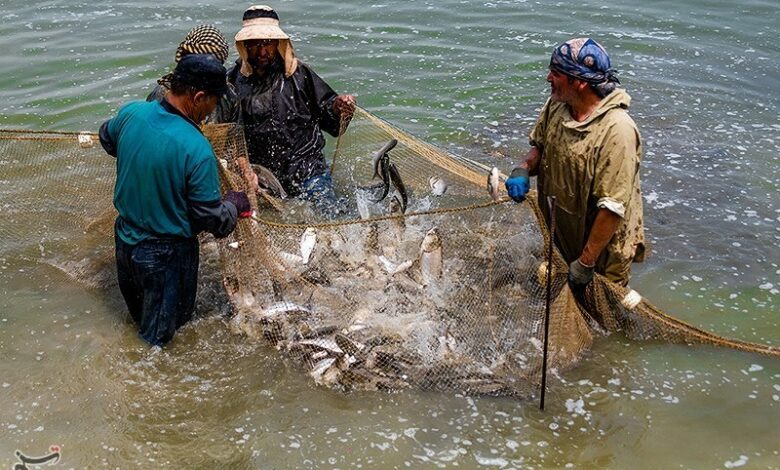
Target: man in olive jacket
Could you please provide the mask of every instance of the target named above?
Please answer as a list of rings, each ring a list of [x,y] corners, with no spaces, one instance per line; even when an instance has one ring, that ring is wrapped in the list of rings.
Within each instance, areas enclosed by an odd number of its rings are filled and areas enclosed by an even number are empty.
[[[531,149],[522,163],[513,170],[506,182],[508,194],[517,201],[523,201],[529,188],[529,176],[538,175],[539,200],[545,216],[550,219],[545,196],[556,196],[556,244],[569,265],[569,281],[573,288],[582,288],[591,281],[594,271],[623,286],[628,285],[632,263],[643,261],[645,254],[642,200],[639,173],[642,148],[639,131],[627,111],[631,99],[625,91],[616,87],[618,81],[607,54],[601,45],[589,38],[571,39],[556,47],[552,55],[547,81],[551,84],[551,97],[544,106],[530,136]]]

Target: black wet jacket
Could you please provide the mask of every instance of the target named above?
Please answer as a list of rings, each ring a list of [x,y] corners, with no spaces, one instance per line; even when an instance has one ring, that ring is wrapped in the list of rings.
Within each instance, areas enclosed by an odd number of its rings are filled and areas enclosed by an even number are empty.
[[[337,95],[326,82],[305,64],[299,61],[295,73],[288,77],[284,76],[283,60],[277,60],[261,78],[256,75],[245,77],[240,72],[241,58],[228,73],[228,82],[234,87],[235,99],[227,95],[221,102],[215,114],[217,122],[236,122],[245,126],[245,132],[250,162],[263,165],[275,174],[287,192],[293,196],[301,193],[301,186],[307,179],[327,173],[327,166],[323,154],[325,143],[323,130],[335,137],[339,135],[340,117],[331,109]]]

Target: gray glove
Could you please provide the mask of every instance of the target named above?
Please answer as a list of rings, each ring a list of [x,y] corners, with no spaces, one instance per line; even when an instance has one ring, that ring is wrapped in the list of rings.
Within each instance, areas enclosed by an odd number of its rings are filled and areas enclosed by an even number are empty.
[[[581,263],[579,259],[578,259],[569,264],[569,268],[568,279],[569,283],[572,288],[583,288],[592,281],[594,273],[594,266],[588,267]]]

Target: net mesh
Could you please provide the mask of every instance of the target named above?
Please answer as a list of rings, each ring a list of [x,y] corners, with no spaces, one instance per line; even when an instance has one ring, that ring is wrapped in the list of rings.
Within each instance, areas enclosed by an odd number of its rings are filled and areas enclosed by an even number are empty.
[[[219,240],[201,235],[203,258],[218,258],[224,288],[232,306],[230,329],[251,339],[266,342],[296,364],[318,384],[345,390],[399,390],[411,388],[479,395],[526,396],[535,392],[541,379],[547,271],[545,255],[549,237],[533,195],[523,204],[509,203],[503,193],[496,202],[487,191],[488,168],[430,146],[359,108],[348,128],[336,142],[331,174],[347,212],[337,218],[327,218],[303,200],[279,200],[264,194],[250,197],[256,216],[241,220],[232,236]],[[0,131],[2,199],[7,222],[0,229],[0,237],[10,252],[16,244],[33,258],[55,267],[88,287],[103,288],[116,282],[113,267],[113,160],[103,154],[94,134]],[[636,293],[597,276],[584,292],[573,295],[566,282],[566,265],[556,251],[552,262],[548,368],[561,371],[573,367],[588,351],[595,335],[623,331],[629,338],[722,346],[780,357],[777,347],[738,341],[711,334],[664,314]],[[223,189],[247,190],[235,160],[247,154],[241,127],[222,124],[203,127],[217,155]],[[387,154],[400,175],[408,203],[403,214],[399,209],[400,191],[392,187],[379,202],[384,189],[374,177],[373,154],[393,138],[399,143]],[[31,236],[40,239],[38,256],[28,242]],[[46,219],[53,209],[69,216]]]

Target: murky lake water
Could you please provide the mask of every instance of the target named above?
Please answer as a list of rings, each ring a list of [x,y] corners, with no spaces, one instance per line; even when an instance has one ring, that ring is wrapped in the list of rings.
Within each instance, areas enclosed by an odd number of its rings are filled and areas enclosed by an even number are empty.
[[[780,363],[776,360],[716,348],[630,342],[618,335],[599,339],[582,365],[552,380],[545,413],[533,402],[412,392],[343,394],[317,387],[294,365],[281,361],[272,349],[229,334],[218,314],[220,305],[199,305],[200,319],[181,331],[171,346],[155,353],[138,341],[117,292],[100,294],[63,281],[38,261],[38,240],[28,239],[0,246],[0,466],[12,467],[16,448],[30,455],[43,455],[51,445],[61,445],[65,468],[159,466],[174,468],[451,467],[780,468]],[[338,91],[355,93],[362,106],[416,135],[451,150],[510,170],[510,160],[489,155],[525,153],[528,132],[549,90],[544,80],[551,46],[573,36],[592,35],[606,46],[633,101],[632,113],[646,142],[643,178],[648,235],[654,247],[651,259],[635,268],[632,286],[665,311],[708,330],[750,341],[780,345],[780,196],[780,117],[780,41],[776,32],[780,8],[775,1],[717,1],[586,3],[541,2],[286,2],[275,5],[301,56]],[[230,37],[237,31],[245,4],[138,1],[109,6],[83,2],[5,2],[0,10],[0,127],[61,130],[93,130],[125,101],[146,96],[155,80],[171,66],[176,45],[193,24],[212,21]],[[51,211],[52,224],[68,222],[68,214]]]

